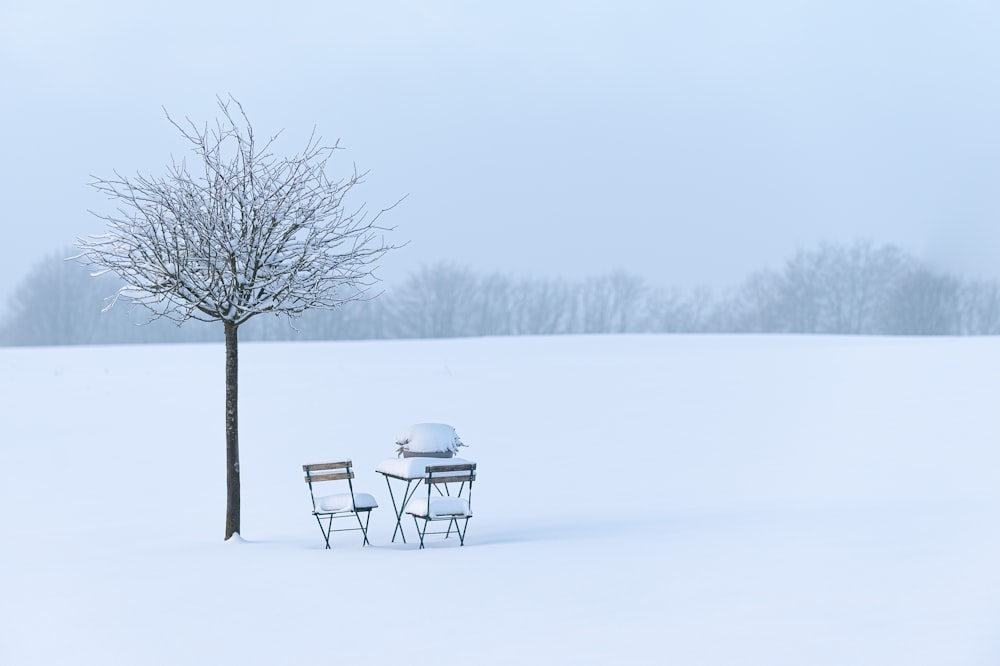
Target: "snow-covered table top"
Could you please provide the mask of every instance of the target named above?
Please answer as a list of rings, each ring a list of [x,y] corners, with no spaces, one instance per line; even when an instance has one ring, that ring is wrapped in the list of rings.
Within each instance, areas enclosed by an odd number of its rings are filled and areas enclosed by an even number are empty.
[[[378,464],[375,471],[385,475],[406,480],[421,479],[426,476],[425,468],[429,465],[456,465],[471,464],[475,462],[463,458],[415,457],[408,458],[396,458],[384,460]]]

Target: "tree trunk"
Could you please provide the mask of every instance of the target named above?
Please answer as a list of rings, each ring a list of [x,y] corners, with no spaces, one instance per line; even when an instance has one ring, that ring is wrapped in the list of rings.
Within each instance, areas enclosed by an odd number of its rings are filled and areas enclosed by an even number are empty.
[[[225,373],[226,391],[225,401],[226,421],[225,425],[226,435],[227,499],[225,538],[227,540],[235,533],[240,532],[240,478],[238,432],[238,346],[237,325],[224,320],[226,353]]]

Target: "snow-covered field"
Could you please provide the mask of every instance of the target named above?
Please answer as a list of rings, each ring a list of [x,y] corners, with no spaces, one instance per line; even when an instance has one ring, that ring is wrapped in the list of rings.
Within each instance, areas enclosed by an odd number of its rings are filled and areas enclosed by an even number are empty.
[[[244,542],[224,542],[223,345],[0,349],[5,394],[0,411],[0,664],[414,664],[949,665],[996,665],[1000,659],[1000,338],[926,339],[720,336],[612,336],[337,343],[244,344],[241,349],[240,419]],[[427,421],[451,423],[469,446],[461,454],[480,465],[466,547],[434,536],[426,550],[389,541],[393,525],[389,496],[375,464],[395,454],[394,435],[408,424]],[[356,461],[359,488],[377,496],[369,547],[361,548],[358,532],[334,535],[334,550],[324,551],[300,465],[344,455]]]

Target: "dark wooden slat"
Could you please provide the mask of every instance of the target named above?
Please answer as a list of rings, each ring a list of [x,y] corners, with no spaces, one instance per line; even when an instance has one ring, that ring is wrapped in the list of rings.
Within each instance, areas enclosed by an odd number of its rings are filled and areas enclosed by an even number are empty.
[[[303,471],[317,471],[347,468],[351,466],[351,461],[347,460],[348,461],[338,461],[303,465]]]
[[[474,474],[462,474],[455,476],[438,476],[428,477],[424,480],[426,484],[434,484],[461,483],[466,482],[471,483],[475,478]]]
[[[352,479],[355,478],[353,471],[348,473],[338,473],[316,474],[308,474],[304,477],[306,482],[312,482],[314,483],[324,481],[328,481]]]
[[[459,471],[470,471],[476,469],[476,463],[470,463],[468,464],[444,465],[430,465],[425,468],[425,473],[431,473]]]

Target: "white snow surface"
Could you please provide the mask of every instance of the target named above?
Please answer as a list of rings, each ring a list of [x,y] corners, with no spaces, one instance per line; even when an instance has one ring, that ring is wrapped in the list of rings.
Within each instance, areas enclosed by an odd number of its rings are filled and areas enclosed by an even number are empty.
[[[223,543],[225,492],[223,346],[209,345],[0,349],[6,393],[0,407],[0,664],[580,664],[993,666],[1000,662],[1000,513],[1000,338],[913,339],[768,336],[582,336],[414,341],[242,344],[240,354],[241,538]],[[465,547],[436,535],[419,551],[408,515],[409,544],[390,543],[394,520],[385,481],[373,468],[394,455],[393,438],[401,423],[451,422],[475,447],[478,477]],[[327,551],[313,516],[301,464],[340,457],[354,460],[357,489],[376,496],[367,548],[358,532],[334,533]],[[439,623],[444,615],[458,618],[450,632]]]

